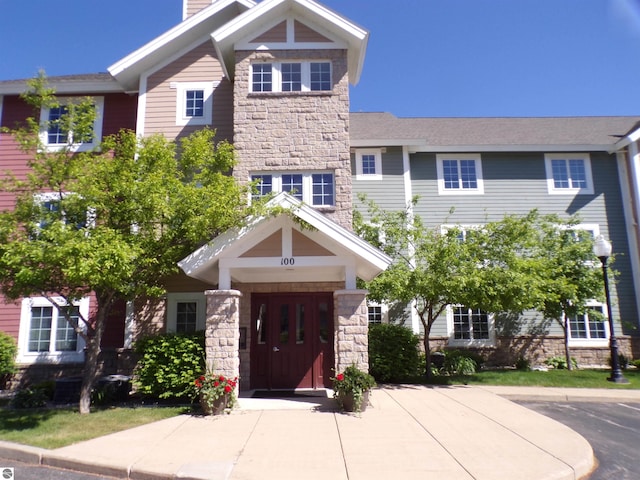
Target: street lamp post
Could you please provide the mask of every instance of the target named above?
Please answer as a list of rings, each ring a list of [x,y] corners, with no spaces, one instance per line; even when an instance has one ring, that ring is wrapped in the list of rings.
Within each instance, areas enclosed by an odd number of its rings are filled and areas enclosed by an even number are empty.
[[[596,239],[594,245],[594,252],[601,262],[602,267],[605,291],[610,335],[610,343],[611,365],[612,368],[611,375],[607,380],[617,383],[630,383],[623,375],[620,366],[617,341],[614,330],[614,324],[612,314],[610,294],[607,267],[608,260],[612,252],[612,246],[610,242],[605,239],[601,234]]]

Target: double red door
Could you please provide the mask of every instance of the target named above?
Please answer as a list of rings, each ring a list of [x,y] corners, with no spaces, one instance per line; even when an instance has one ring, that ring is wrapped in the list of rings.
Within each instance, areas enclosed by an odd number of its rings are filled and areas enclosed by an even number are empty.
[[[323,388],[330,385],[331,368],[333,367],[333,305],[331,293],[300,294],[292,293],[289,294],[252,294],[251,359],[251,388],[264,389]]]

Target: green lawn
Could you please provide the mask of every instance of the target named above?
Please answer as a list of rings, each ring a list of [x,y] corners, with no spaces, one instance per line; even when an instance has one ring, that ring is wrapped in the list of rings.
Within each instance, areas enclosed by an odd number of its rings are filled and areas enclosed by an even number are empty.
[[[432,383],[450,385],[460,384],[477,385],[529,386],[552,387],[587,388],[640,389],[640,370],[632,368],[623,372],[624,376],[629,380],[629,384],[617,384],[606,380],[610,375],[610,370],[594,370],[590,369],[578,370],[550,370],[546,372],[537,371],[505,370],[484,370],[476,374],[467,376],[446,376],[436,377]]]
[[[0,408],[0,440],[7,441],[50,449],[58,448],[64,446],[171,417],[186,412],[183,407],[131,408],[118,407],[98,410],[88,415],[80,415],[76,410],[68,409],[32,409],[16,410],[5,408]]]

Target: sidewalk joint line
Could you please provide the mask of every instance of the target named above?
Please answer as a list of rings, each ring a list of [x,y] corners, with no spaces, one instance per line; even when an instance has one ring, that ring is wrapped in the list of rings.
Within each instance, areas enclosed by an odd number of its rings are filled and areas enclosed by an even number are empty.
[[[342,455],[345,472],[347,480],[350,478],[348,465],[347,464],[345,452],[340,430],[339,424],[337,418],[338,413],[332,412],[333,416],[340,445],[340,448]]]

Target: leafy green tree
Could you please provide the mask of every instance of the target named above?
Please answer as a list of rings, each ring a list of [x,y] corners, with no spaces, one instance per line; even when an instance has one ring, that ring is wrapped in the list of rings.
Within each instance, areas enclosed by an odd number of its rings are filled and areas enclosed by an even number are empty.
[[[377,246],[395,260],[388,269],[367,285],[371,299],[382,302],[411,304],[423,326],[427,378],[431,377],[430,331],[435,321],[445,310],[448,305],[459,304],[492,312],[512,311],[521,312],[541,302],[541,293],[537,287],[543,282],[535,276],[541,263],[529,253],[535,251],[536,237],[532,234],[538,215],[535,211],[525,216],[505,216],[502,221],[485,223],[481,228],[464,230],[456,227],[427,227],[419,217],[411,214],[412,210],[387,212],[362,197],[368,209],[367,222],[359,211],[354,214],[356,232],[371,243]],[[413,207],[418,202],[415,197]]]
[[[587,306],[589,300],[602,300],[604,296],[602,274],[599,268],[599,263],[593,252],[593,240],[591,232],[577,228],[578,220],[575,216],[564,222],[556,216],[547,216],[540,223],[538,230],[540,236],[539,249],[536,255],[540,262],[540,269],[544,283],[544,296],[537,309],[548,319],[552,319],[563,329],[566,366],[571,371],[573,367],[569,346],[570,330],[570,319],[577,316],[588,315],[590,321],[604,321],[605,317],[601,312]]]
[[[86,354],[79,408],[81,413],[89,413],[91,390],[98,373],[97,363],[102,336],[112,308],[117,301],[159,295],[164,292],[163,279],[178,272],[177,261],[219,233],[240,223],[247,213],[245,203],[248,194],[228,175],[234,164],[234,150],[228,142],[214,143],[215,132],[209,129],[197,131],[177,145],[161,136],[138,138],[132,131],[124,131],[103,140],[99,148],[91,152],[76,152],[73,144],[92,137],[95,112],[91,98],[84,99],[66,108],[58,123],[64,132],[73,132],[64,148],[53,151],[41,143],[39,115],[43,106],[52,107],[60,104],[42,74],[29,83],[29,91],[22,96],[34,109],[34,116],[12,132],[21,147],[28,155],[30,172],[24,179],[8,174],[0,183],[2,190],[16,194],[16,208],[0,213],[0,291],[10,299],[39,295],[48,298],[86,342]],[[87,295],[94,295],[95,302],[91,318],[71,316],[71,305]],[[45,208],[39,196],[43,191],[53,196],[56,208]]]

